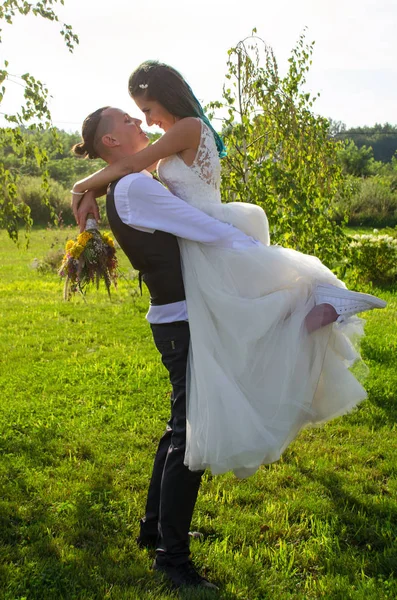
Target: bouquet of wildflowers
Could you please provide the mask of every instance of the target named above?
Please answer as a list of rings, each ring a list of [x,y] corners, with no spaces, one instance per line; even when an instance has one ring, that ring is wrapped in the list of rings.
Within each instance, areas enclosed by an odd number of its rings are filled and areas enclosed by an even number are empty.
[[[117,279],[117,262],[115,246],[112,238],[106,233],[100,233],[97,227],[96,219],[88,218],[87,221],[86,230],[79,235],[75,241],[69,240],[66,244],[65,254],[59,272],[59,276],[66,277],[64,289],[64,299],[68,299],[72,293],[80,292],[84,297],[86,285],[90,283],[96,283],[98,288],[100,280],[103,279],[110,297],[110,287],[112,282],[116,287]]]

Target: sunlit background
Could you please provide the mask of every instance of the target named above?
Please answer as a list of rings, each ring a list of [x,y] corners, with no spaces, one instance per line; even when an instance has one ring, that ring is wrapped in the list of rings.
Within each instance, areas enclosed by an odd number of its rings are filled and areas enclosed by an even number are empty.
[[[353,126],[389,122],[396,125],[397,67],[397,4],[394,0],[279,0],[271,2],[267,0],[201,0],[196,2],[152,0],[133,3],[129,0],[65,0],[65,7],[54,8],[62,21],[72,25],[80,40],[80,45],[70,55],[59,33],[59,25],[32,16],[15,18],[13,26],[4,25],[1,49],[2,58],[9,59],[9,71],[17,76],[29,72],[46,83],[52,95],[51,106],[54,124],[68,131],[78,131],[85,116],[100,106],[111,105],[120,107],[137,116],[139,112],[127,94],[128,75],[143,60],[153,58],[167,62],[181,71],[203,103],[220,99],[226,71],[227,50],[249,34],[255,26],[260,36],[274,49],[281,71],[285,69],[291,48],[307,26],[307,40],[316,42],[312,68],[308,81],[307,90],[322,93],[316,105],[316,112]],[[15,112],[21,101],[22,87],[11,83],[1,108],[2,112]]]

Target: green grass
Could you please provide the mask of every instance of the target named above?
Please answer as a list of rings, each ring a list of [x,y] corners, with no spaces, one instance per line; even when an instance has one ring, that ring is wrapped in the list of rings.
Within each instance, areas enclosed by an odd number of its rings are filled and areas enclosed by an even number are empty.
[[[86,306],[78,296],[70,302],[62,302],[62,284],[54,274],[42,275],[31,267],[34,258],[44,258],[50,247],[57,248],[74,232],[34,230],[29,249],[18,248],[0,231],[0,393],[0,597],[5,600],[88,599],[168,600],[179,597],[150,571],[151,554],[135,546],[139,518],[143,512],[153,456],[168,415],[169,384],[144,318],[148,296],[140,297],[125,260],[121,264],[126,275],[110,303],[104,289],[89,292]],[[205,533],[204,541],[193,540],[191,549],[197,566],[222,589],[218,597],[229,600],[300,599],[376,600],[397,598],[397,444],[396,437],[397,407],[397,292],[376,289],[389,303],[388,309],[368,314],[362,353],[370,369],[366,384],[369,399],[351,414],[318,429],[303,432],[276,464],[262,468],[254,477],[241,482],[229,474],[219,477],[204,476],[192,527]],[[213,594],[181,593],[182,599],[214,598]]]

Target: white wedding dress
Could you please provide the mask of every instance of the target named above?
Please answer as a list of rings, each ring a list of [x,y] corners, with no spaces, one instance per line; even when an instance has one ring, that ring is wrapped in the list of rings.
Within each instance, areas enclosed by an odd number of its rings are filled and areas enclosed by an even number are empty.
[[[240,477],[251,475],[261,464],[274,462],[305,425],[321,423],[347,412],[366,397],[365,390],[348,369],[358,357],[351,340],[357,335],[362,335],[362,321],[354,316],[341,324],[334,323],[309,334],[304,323],[305,317],[314,305],[313,291],[318,283],[329,283],[341,287],[346,286],[315,257],[277,246],[270,246],[267,219],[262,208],[246,203],[222,204],[220,196],[220,163],[213,135],[207,125],[201,122],[201,140],[194,163],[188,167],[178,155],[163,159],[159,166],[159,176],[172,193],[217,219],[230,223],[263,243],[244,250],[226,249],[179,239],[191,337],[188,371],[187,440],[185,463],[191,470],[210,468],[213,474],[217,474],[232,470]]]

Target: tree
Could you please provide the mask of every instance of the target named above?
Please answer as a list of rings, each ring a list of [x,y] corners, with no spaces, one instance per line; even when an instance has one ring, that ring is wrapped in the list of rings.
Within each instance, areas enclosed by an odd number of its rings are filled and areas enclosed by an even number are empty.
[[[337,121],[330,118],[328,119],[329,123],[329,134],[333,137],[334,137],[343,133],[346,131],[346,124],[341,121]]]
[[[38,130],[20,129],[24,144],[38,147],[41,151],[46,153],[46,169],[48,176],[69,189],[75,181],[87,176],[94,170],[98,170],[106,164],[99,158],[93,161],[79,160],[71,156],[70,148],[82,139],[79,133],[68,133],[54,127],[49,130]],[[6,169],[22,175],[27,175],[36,177],[41,174],[41,170],[37,163],[35,156],[27,157],[21,157],[16,154],[11,146],[2,146],[0,150],[0,161]],[[54,145],[54,138],[57,139]]]
[[[43,200],[45,201],[48,190],[48,175],[46,168],[48,157],[46,151],[39,147],[37,143],[23,135],[23,129],[48,129],[53,131],[51,125],[51,117],[47,102],[48,96],[48,91],[44,84],[28,73],[17,76],[12,74],[9,69],[10,63],[5,59],[4,66],[0,70],[0,106],[6,93],[9,84],[18,83],[24,85],[24,103],[16,113],[3,115],[9,126],[0,129],[0,149],[9,147],[22,161],[33,157],[42,173],[43,181]],[[28,230],[32,223],[29,207],[17,198],[17,172],[11,168],[6,168],[3,162],[0,167],[0,228],[6,228],[11,238],[17,241],[18,237],[18,226],[22,220]],[[25,0],[6,0],[0,3],[0,19],[10,26],[16,14],[26,15],[30,14],[55,22],[60,22],[52,6],[56,4],[64,4],[64,0],[39,0],[34,3],[30,3]],[[78,40],[70,25],[62,23],[60,33],[64,38],[67,48],[72,52]],[[57,138],[54,134],[54,144]]]
[[[347,139],[342,146],[339,147],[338,156],[344,172],[345,174],[352,175],[356,177],[367,177],[373,174],[376,166],[376,163],[374,159],[372,146],[368,148],[365,146],[358,148],[352,139]]]
[[[335,132],[335,139],[340,140],[353,140],[356,145],[359,149],[364,146],[372,148],[375,161],[381,161],[385,163],[390,162],[397,149],[397,127],[387,123],[383,125],[377,123],[371,127],[365,126],[339,130]]]
[[[342,229],[336,222],[332,201],[342,180],[341,168],[337,158],[337,144],[331,139],[328,119],[312,114],[315,98],[301,90],[310,66],[314,43],[306,45],[304,33],[299,39],[289,59],[289,68],[285,77],[280,76],[277,62],[273,52],[256,34],[255,29],[252,36],[238,43],[236,47],[229,49],[227,82],[223,90],[223,101],[209,104],[212,114],[221,107],[228,115],[223,121],[223,134],[229,155],[223,160],[222,192],[224,201],[248,201],[262,206],[268,215],[272,242],[317,255],[331,266],[343,253],[347,242]]]

